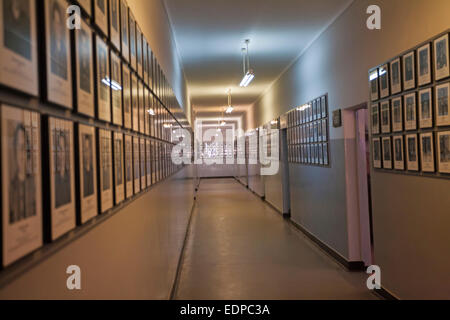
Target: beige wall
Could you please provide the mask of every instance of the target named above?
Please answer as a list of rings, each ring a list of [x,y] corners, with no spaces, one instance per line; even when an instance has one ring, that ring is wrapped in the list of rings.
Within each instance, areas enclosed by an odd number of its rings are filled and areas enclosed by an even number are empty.
[[[293,108],[325,93],[329,94],[330,111],[340,108],[344,109],[366,102],[368,98],[367,73],[369,68],[377,65],[449,28],[450,24],[450,0],[391,0],[387,1],[357,0],[339,17],[254,105],[256,126],[262,124]],[[382,286],[400,298],[436,297],[450,298],[448,270],[450,270],[450,232],[441,226],[449,224],[448,206],[442,199],[448,199],[449,181],[373,172],[373,183],[375,262],[382,267]],[[293,218],[344,257],[349,259],[348,227],[349,210],[354,204],[348,204],[348,199],[357,198],[346,195],[346,161],[355,154],[344,154],[344,146],[354,144],[353,137],[344,134],[344,128],[331,129],[331,168],[319,168],[291,165],[291,191]],[[366,8],[373,4],[380,5],[382,12],[382,31],[371,31],[366,28]],[[330,184],[337,184],[333,189]]]

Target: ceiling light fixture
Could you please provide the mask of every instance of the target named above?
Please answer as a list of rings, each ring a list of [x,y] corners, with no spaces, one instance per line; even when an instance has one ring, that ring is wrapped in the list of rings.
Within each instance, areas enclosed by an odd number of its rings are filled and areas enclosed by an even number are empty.
[[[226,124],[225,120],[224,122],[223,120],[220,125],[223,126],[227,125]]]
[[[249,51],[248,46],[251,40],[247,39],[245,40],[246,48],[242,48],[243,56],[243,72],[244,76],[240,84],[240,87],[247,87],[255,77],[253,70],[250,68]]]
[[[231,89],[229,89],[228,92],[228,107],[227,107],[225,112],[228,114],[231,114],[232,113],[234,109],[231,104]]]

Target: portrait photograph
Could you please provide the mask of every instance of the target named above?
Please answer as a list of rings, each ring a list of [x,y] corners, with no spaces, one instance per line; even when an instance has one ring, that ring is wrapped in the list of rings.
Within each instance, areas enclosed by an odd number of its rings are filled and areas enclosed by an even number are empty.
[[[400,58],[396,58],[395,60],[391,61],[390,66],[390,80],[391,94],[396,94],[400,92],[401,92],[401,83],[402,85],[401,78],[401,65]]]
[[[379,95],[378,78],[378,69],[376,69],[369,73],[369,77],[370,91],[371,101],[374,101],[379,99]]]
[[[120,17],[119,12],[120,14],[120,5],[119,0],[109,0],[109,8],[110,34],[110,38],[111,42],[119,51],[121,50]]]
[[[417,64],[418,76],[417,74],[418,81],[418,85],[421,86],[428,84],[431,82],[431,63],[430,44],[426,44],[418,49],[417,52]]]
[[[78,2],[83,10],[84,10],[90,17],[92,13],[91,6],[91,1],[93,0],[79,0],[76,2]]]
[[[144,100],[145,102],[144,95],[144,87],[143,83],[140,79],[138,82],[138,101],[139,107],[138,105],[139,115],[139,132],[144,134],[145,132],[145,109]]]
[[[100,209],[101,213],[105,213],[105,212],[113,207],[113,182],[112,159],[112,132],[108,130],[99,129],[99,154],[100,160],[99,164],[100,178]]]
[[[127,65],[123,64],[122,69],[122,79],[123,84],[122,88],[123,94],[123,117],[124,127],[128,129],[132,128],[131,102],[132,100],[131,81],[131,77],[130,70]]]
[[[87,23],[83,20],[81,20],[81,29],[75,30],[76,42],[76,64],[77,86],[77,112],[93,117],[95,116],[95,102],[93,68],[93,57],[92,32]]]
[[[389,137],[383,137],[382,140],[383,163],[383,168],[388,169],[392,169],[392,153],[391,138]]]
[[[112,109],[112,113],[113,123],[121,127],[123,123],[122,115],[123,117],[122,108],[122,94],[123,90],[122,85],[122,77],[121,62],[119,57],[113,52],[111,52],[111,78],[112,82],[111,85]]]
[[[442,173],[450,173],[450,131],[445,131],[447,132],[439,132],[438,135],[438,152],[439,168],[439,172]]]
[[[127,199],[133,196],[134,193],[133,188],[134,183],[133,174],[133,156],[132,137],[128,135],[124,135],[124,142],[125,170],[125,177],[126,197]]]
[[[151,170],[151,144],[149,139],[146,139],[145,142],[145,148],[146,156],[145,154],[146,168],[146,183],[147,187],[150,187],[152,183]]]
[[[136,37],[136,21],[132,12],[131,9],[128,10],[129,14],[128,18],[129,22],[129,36],[130,46],[129,44],[130,52],[129,57],[131,66],[134,71],[137,71],[137,58]]]
[[[393,132],[399,132],[403,131],[403,116],[402,99],[401,97],[397,97],[399,98],[392,99],[392,124]]]
[[[318,144],[318,156],[319,164],[321,165],[325,164],[323,162],[323,146],[322,144]]]
[[[62,106],[67,108],[72,109],[72,78],[70,62],[71,61],[70,40],[70,35],[69,30],[66,26],[66,11],[67,5],[64,0],[49,0],[44,2],[46,7],[45,9],[46,17],[45,21],[46,29],[46,38],[47,90],[46,92],[48,101]]]
[[[136,66],[138,75],[142,78],[143,76],[143,59],[142,40],[142,33],[141,29],[137,23],[136,21],[136,57],[137,61]]]
[[[73,122],[57,118],[49,117],[49,121],[50,169],[51,199],[51,239],[54,240],[58,238],[74,228],[76,224],[75,191],[74,173],[73,126]]]
[[[373,152],[372,150],[373,160],[373,164],[374,168],[379,168],[383,167],[381,165],[382,162],[381,157],[381,143],[379,138],[373,138],[372,142]]]
[[[415,55],[414,51],[411,52],[403,56],[403,89],[406,90],[412,89],[416,87],[415,72]]]
[[[36,18],[36,2],[33,0],[0,0],[0,83],[4,85],[26,93],[33,96],[38,96],[38,68]]]
[[[110,94],[110,84],[109,55],[108,48],[104,41],[98,36],[96,38],[97,60],[97,93],[98,115],[99,119],[107,122],[111,121]]]
[[[422,171],[425,172],[435,172],[435,168],[434,147],[434,143],[433,132],[428,132],[430,133],[426,133],[420,134],[420,148]]]
[[[317,103],[315,99],[312,103],[312,120],[316,120],[317,118]]]
[[[432,96],[432,90],[433,89],[430,88],[419,91],[419,122],[420,128],[431,128],[433,125],[433,119]]]
[[[128,13],[128,6],[126,1],[124,0],[119,0],[120,2],[120,8],[121,30],[121,52],[124,59],[128,62],[130,61],[129,57],[130,53],[129,51],[130,49],[129,34]]]
[[[133,73],[132,72],[131,79],[132,99],[131,98],[132,110],[132,130],[138,132],[139,130],[139,100],[138,102],[139,97],[138,82],[137,76]]]
[[[321,98],[322,114],[322,118],[323,118],[327,117],[328,113],[327,101],[327,97],[326,96],[322,96]]]
[[[139,138],[135,137],[133,137],[133,167],[134,187],[134,194],[136,194],[140,193],[141,189],[140,184],[141,175],[140,168],[140,159],[139,142]]]
[[[153,141],[150,141],[151,148],[150,149],[151,155],[150,153],[151,159],[151,176],[152,184],[154,184],[157,182],[156,177],[156,169],[157,171],[156,162],[156,155],[157,149],[156,151],[157,146],[156,142],[152,140]],[[293,146],[289,145],[289,150],[290,162],[292,162],[292,147]]]
[[[449,105],[450,101],[449,95],[450,87],[450,81],[449,83],[445,83],[441,85],[436,86],[435,91],[435,98],[436,120],[436,124],[439,126],[446,126],[450,125]]]
[[[122,202],[125,198],[125,188],[124,165],[124,143],[123,134],[118,132],[114,132],[114,146],[113,144],[114,150],[113,149],[114,157],[114,174],[115,180],[114,178],[115,184],[115,203],[116,205]]]
[[[148,136],[150,136],[150,128],[151,116],[149,112],[149,108],[150,108],[152,102],[152,98],[150,90],[147,88],[145,88],[145,94],[144,99],[145,103],[144,107],[145,123],[145,134]]]
[[[79,124],[78,127],[79,165],[80,171],[77,175],[80,180],[80,205],[81,223],[83,224],[93,218],[98,214],[97,189],[97,173],[96,169],[97,165],[96,156],[96,144],[95,127]]]
[[[389,95],[389,68],[387,64],[379,68],[380,88],[380,97],[383,98],[388,97]]]
[[[391,129],[390,120],[390,111],[389,100],[381,102],[381,127],[382,133],[390,133]]]
[[[403,136],[395,136],[393,137],[394,151],[394,169],[399,170],[404,170],[404,155],[403,140]]]
[[[108,36],[108,0],[94,0],[95,2],[95,9],[94,13],[95,23],[106,36]]]
[[[143,79],[145,84],[148,85],[148,60],[147,53],[148,55],[147,48],[147,41],[144,35],[142,35],[142,63],[143,75]]]
[[[405,122],[405,130],[409,131],[410,130],[416,130],[417,128],[417,114],[416,99],[416,95],[417,94],[414,93],[404,96]]]
[[[2,233],[3,237],[2,246],[2,265],[7,266],[43,245],[42,204],[41,183],[42,179],[41,164],[41,135],[40,114],[5,105],[1,105],[1,128],[2,136],[1,140],[2,158]]]
[[[406,136],[406,140],[407,170],[410,171],[419,171],[419,162],[418,157],[419,159],[418,147],[417,134],[411,134],[413,135],[408,135]]]
[[[449,35],[447,34],[439,38],[434,41],[434,57],[435,75],[435,79],[438,80],[444,79],[450,75],[449,60]]]
[[[371,118],[372,134],[379,134],[380,132],[380,121],[379,108],[379,104],[372,104],[371,109]]]
[[[145,141],[143,138],[139,138],[139,147],[140,167],[140,172],[141,188],[142,190],[146,189],[147,185],[146,184],[146,164],[145,157],[146,153],[145,148]]]

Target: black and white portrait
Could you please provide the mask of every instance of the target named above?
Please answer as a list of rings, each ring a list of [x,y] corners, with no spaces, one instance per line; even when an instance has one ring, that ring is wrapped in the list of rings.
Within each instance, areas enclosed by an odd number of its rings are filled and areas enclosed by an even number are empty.
[[[79,29],[79,41],[78,45],[79,55],[79,70],[78,70],[80,77],[80,89],[87,93],[91,93],[91,40],[90,33],[88,33],[86,29]]]
[[[101,81],[101,85],[99,88],[99,95],[101,100],[106,101],[108,100],[109,94],[109,88],[108,84],[103,81],[108,81],[109,78],[107,72],[107,50],[106,48],[102,46],[98,46],[98,58],[99,78]]]
[[[65,12],[66,8],[57,0],[52,0],[50,10],[51,15],[50,26],[50,39],[51,47],[50,51],[51,59],[51,72],[55,75],[65,80],[69,79],[68,78],[68,69],[67,50],[70,50],[67,46],[66,19],[65,20],[66,15]]]
[[[391,145],[391,138],[389,137],[385,137],[383,138],[382,139],[382,143],[383,149],[382,147],[383,157],[383,167],[386,169],[392,169],[392,159],[391,152],[392,154]]]
[[[83,134],[82,137],[83,166],[83,197],[87,197],[94,194],[94,173],[93,150],[93,141],[94,137],[90,134]]]
[[[447,83],[442,85],[438,85],[436,88],[436,121],[438,126],[441,126],[450,125],[449,106],[449,97],[450,83]]]
[[[110,15],[110,38],[112,43],[116,48],[120,50],[121,46],[120,25],[119,11],[120,9],[119,5],[119,0],[111,0],[109,1],[110,9],[109,7]]]
[[[71,173],[70,175],[71,166],[70,133],[68,130],[61,128],[55,130],[54,135],[55,135],[54,142],[54,150],[56,150],[54,157],[55,157],[54,161],[56,170],[54,175],[55,195],[55,208],[57,209],[61,207],[71,203]]]
[[[393,60],[390,65],[390,69],[391,73],[390,72],[391,82],[391,94],[395,94],[401,91],[401,82],[400,59],[398,58],[394,60]]]
[[[403,66],[404,72],[403,70],[404,84],[404,90],[406,90],[411,89],[415,87],[415,72],[414,67],[415,69],[414,56],[414,52],[411,52],[403,57]]]
[[[372,109],[371,115],[372,131],[373,134],[378,134],[380,133],[379,114],[379,106],[378,104],[374,104],[371,109]]]
[[[448,34],[447,34],[434,41],[435,72],[435,76],[436,80],[442,79],[450,75],[449,60],[449,51]]]
[[[130,62],[133,69],[136,70],[136,62],[137,64],[136,57],[136,27],[135,20],[133,15],[130,10],[129,13],[129,36],[130,46],[129,44],[130,52]]]
[[[112,99],[113,119],[113,123],[118,125],[122,125],[122,84],[121,69],[121,65],[119,57],[115,53],[111,52],[111,69],[112,89],[111,87],[112,93]]]
[[[418,151],[417,136],[415,133],[414,135],[410,135],[406,136],[407,156],[407,167],[409,171],[418,171]]]
[[[372,146],[373,144],[373,164],[374,168],[381,168],[381,148],[380,139],[378,138],[374,138],[373,141]]]
[[[110,94],[111,84],[111,80],[109,74],[109,62],[108,49],[105,43],[97,36],[96,40],[97,54],[97,75],[98,97],[98,113],[101,120],[107,121],[111,121]]]
[[[438,136],[439,156],[439,172],[446,173],[450,173],[450,131],[446,131],[448,132],[440,132]]]
[[[381,103],[381,121],[382,133],[389,133],[390,131],[390,114],[389,101],[385,101]]]
[[[392,100],[392,122],[393,130],[394,132],[398,132],[403,130],[402,111],[402,100],[401,98],[397,98]]]
[[[421,146],[421,156],[422,170],[425,172],[435,172],[434,155],[433,133],[429,132],[431,133],[420,134]]]
[[[417,128],[416,111],[416,98],[415,94],[411,94],[404,97],[405,111],[405,129],[408,130],[414,130]]]
[[[380,92],[381,98],[383,98],[389,96],[389,80],[388,69],[388,65],[385,65],[379,69],[380,85]]]
[[[418,58],[417,56],[418,62],[418,82],[419,86],[421,86],[427,84],[431,81],[430,62],[430,46],[431,45],[427,44],[426,45],[418,49]]]
[[[140,192],[140,160],[139,145],[139,141],[137,137],[133,137],[133,155],[134,175],[134,193],[136,194]]]
[[[10,50],[30,61],[32,56],[31,34],[30,5],[30,0],[3,0],[3,24],[4,46]]]
[[[112,178],[110,174],[111,166],[111,149],[110,145],[111,141],[107,135],[103,135],[100,137],[101,151],[101,159],[102,167],[101,165],[102,175],[102,191],[110,190],[111,186],[111,180]]]
[[[423,128],[427,128],[432,127],[432,116],[431,95],[431,89],[426,89],[419,92],[419,115],[420,127]]]
[[[118,4],[118,0],[110,0],[111,10],[111,27],[118,32],[119,30],[119,19]]]
[[[76,44],[77,86],[77,112],[93,117],[95,112],[94,108],[95,102],[93,78],[93,61],[92,38],[92,31],[86,22],[82,20],[80,29],[76,30]]]
[[[123,151],[122,139],[115,139],[114,143],[115,153],[114,151],[115,159],[115,172],[116,186],[118,185],[122,185],[123,183],[123,176],[122,149]]]
[[[126,176],[126,180],[127,182],[131,182],[133,180],[132,167],[132,150],[131,141],[128,141],[127,139],[125,147],[126,153],[125,152],[126,160],[126,164],[125,168]]]
[[[403,142],[403,136],[394,136],[394,168],[397,170],[404,170],[404,161]]]
[[[107,4],[107,0],[95,0],[95,22],[105,35],[107,35],[108,31],[108,25]]]

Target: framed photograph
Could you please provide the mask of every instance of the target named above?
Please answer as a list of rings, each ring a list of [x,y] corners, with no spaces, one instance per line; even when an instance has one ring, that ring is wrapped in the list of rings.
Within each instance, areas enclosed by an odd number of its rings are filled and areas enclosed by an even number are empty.
[[[70,62],[71,61],[70,40],[70,34],[69,30],[66,26],[66,13],[67,3],[63,0],[50,0],[44,2],[45,6],[46,46],[46,72],[47,78],[46,89],[47,100],[51,102],[67,108],[72,109],[72,78]]]
[[[380,97],[383,98],[388,97],[389,95],[389,69],[388,64],[383,65],[385,66],[380,67],[379,71],[380,85]]]
[[[131,111],[132,99],[131,78],[130,69],[124,63],[122,66],[122,80],[123,84],[122,88],[123,96],[123,117],[124,127],[128,129],[132,129],[132,116]]]
[[[143,75],[143,59],[142,40],[142,32],[139,26],[136,21],[136,49],[137,55],[136,53],[137,65],[136,63],[137,72],[142,79]]]
[[[130,8],[128,11],[129,13],[128,17],[129,25],[129,36],[130,46],[129,44],[130,52],[129,57],[131,66],[136,72],[137,68],[137,58],[136,37],[136,21],[132,12]]]
[[[308,106],[308,122],[311,122],[313,119],[313,107],[312,103],[309,103]]]
[[[51,231],[51,240],[55,240],[72,229],[76,227],[75,189],[74,174],[73,124],[71,121],[50,117],[48,118],[49,137],[49,147],[50,185],[50,209],[51,223],[50,227]]]
[[[383,161],[383,168],[388,169],[392,169],[392,152],[391,141],[391,137],[383,137],[382,140]]]
[[[144,105],[145,125],[145,133],[148,137],[150,134],[150,128],[151,116],[149,110],[148,110],[151,105],[152,99],[151,94],[149,89],[145,88],[144,90],[145,95],[144,96],[145,105]]]
[[[380,138],[373,138],[372,141],[372,145],[373,151],[372,156],[373,154],[373,164],[374,168],[378,168],[378,169],[382,167],[381,164],[381,143]]]
[[[147,46],[147,41],[145,37],[143,35],[142,37],[142,63],[143,75],[144,83],[148,85],[148,60],[147,53],[148,55]]]
[[[419,91],[419,122],[420,128],[431,128],[433,125],[433,121],[432,98],[432,90],[433,89],[430,88]]]
[[[329,151],[329,145],[328,143],[324,143],[323,146],[323,164],[327,166],[329,165],[329,154],[328,149]]]
[[[416,130],[417,128],[417,118],[416,97],[416,93],[412,93],[404,96],[405,114],[405,128],[407,131],[412,130]]]
[[[122,75],[121,62],[119,57],[113,52],[111,52],[111,87],[112,109],[112,117],[113,123],[117,125],[122,126],[123,122],[122,115],[123,115],[122,110],[122,94],[123,90],[122,85]]]
[[[133,158],[132,137],[128,135],[124,135],[124,139],[125,143],[124,142],[125,168],[125,183],[126,197],[127,199],[132,197],[134,193],[133,190],[134,179],[133,178]]]
[[[322,165],[323,165],[323,146],[322,144],[318,144],[318,156],[319,164]]]
[[[444,79],[450,75],[449,62],[449,35],[447,34],[439,38],[434,41],[434,53],[435,79],[438,80]]]
[[[381,127],[382,133],[390,133],[391,130],[391,126],[390,121],[391,123],[390,115],[390,111],[389,100],[388,100],[381,102]]]
[[[318,115],[317,108],[317,102],[315,99],[312,103],[312,120],[316,120],[317,118],[317,113]]]
[[[407,167],[408,171],[419,171],[419,162],[418,147],[417,134],[413,134],[411,135],[407,135],[406,138],[406,143]]]
[[[417,49],[417,61],[418,77],[417,75],[418,81],[418,86],[422,86],[430,83],[431,81],[431,54],[430,45],[429,43]]]
[[[1,225],[2,231],[2,265],[7,266],[29,253],[43,245],[42,204],[41,183],[42,179],[41,164],[41,127],[39,114],[10,106],[4,105],[1,108],[1,128],[2,136],[1,140],[2,158],[2,221]]]
[[[130,50],[129,31],[128,10],[128,6],[126,0],[120,0],[120,8],[121,30],[121,51],[122,55],[125,60],[125,61],[130,62]]]
[[[125,198],[125,189],[124,166],[124,143],[123,134],[118,132],[113,132],[114,145],[113,143],[114,160],[115,194],[115,203],[116,205],[122,202]]]
[[[113,207],[113,186],[112,155],[112,132],[108,130],[99,129],[99,146],[100,144],[99,152],[100,164],[99,162],[100,180],[100,198],[101,200],[100,205],[101,205],[100,209],[101,213],[105,213],[105,212]]]
[[[147,187],[150,187],[152,183],[151,164],[151,144],[149,139],[146,139],[145,142],[145,147],[146,157],[145,155],[146,163],[146,183]]]
[[[0,0],[0,83],[33,96],[38,96],[38,68],[36,18],[36,1],[32,0],[19,1],[13,0]]]
[[[132,112],[132,130],[138,132],[139,130],[139,98],[138,81],[137,77],[134,72],[133,74],[132,72],[131,79],[132,99],[131,98]]]
[[[97,93],[98,115],[99,119],[107,122],[111,121],[110,94],[110,80],[109,59],[108,48],[104,41],[98,36],[96,38],[97,60]]]
[[[450,131],[447,131],[443,132],[439,132],[438,135],[438,148],[439,172],[442,173],[450,173]]]
[[[411,52],[403,56],[403,89],[406,90],[412,89],[416,87],[415,74],[415,55],[414,51]]]
[[[144,134],[145,132],[145,107],[144,100],[145,102],[144,95],[144,85],[143,83],[140,79],[138,82],[138,99],[139,107],[138,105],[139,115],[139,132]]]
[[[121,41],[120,18],[120,0],[109,0],[110,30],[110,38],[111,42],[115,47],[116,49],[121,50]]]
[[[395,60],[391,61],[390,66],[390,78],[391,94],[396,94],[400,92],[401,92],[401,84],[402,86],[401,76],[402,72],[401,71],[401,65],[400,58],[396,58]]]
[[[403,140],[403,136],[399,135],[401,136],[395,136],[393,137],[394,151],[394,168],[397,170],[405,170],[404,155]]]
[[[321,97],[321,104],[322,114],[322,118],[326,118],[328,114],[327,100],[327,96],[325,95]]]
[[[380,121],[379,108],[379,104],[372,104],[371,109],[371,120],[372,130],[372,134],[379,134],[380,132]]]
[[[425,172],[435,172],[434,146],[433,132],[428,132],[430,133],[426,133],[420,134],[420,143],[421,151],[420,149],[421,157],[422,171]]]
[[[78,125],[79,167],[79,171],[78,173],[80,190],[80,219],[82,224],[90,220],[98,214],[97,178],[96,167],[97,163],[96,158],[96,142],[95,127],[80,124]]]
[[[134,171],[133,169],[134,175],[134,194],[138,194],[141,190],[140,185],[140,174],[141,176],[140,169],[140,159],[139,142],[139,138],[137,137],[133,137],[133,157]]]
[[[322,121],[321,119],[322,130],[321,128],[322,136],[322,141],[327,142],[328,140],[328,121],[327,119],[323,119]]]
[[[92,43],[93,35],[92,31],[87,23],[82,18],[81,23],[81,29],[75,30],[76,46],[76,64],[77,86],[77,112],[93,117],[95,116],[95,102],[94,87],[93,64],[93,47]]]
[[[403,131],[403,116],[402,99],[401,97],[397,97],[399,98],[392,99],[392,124],[393,132],[399,132]]]
[[[147,54],[148,60],[148,85],[152,91],[153,89],[154,91],[154,87],[153,70],[153,55],[152,50],[147,40],[148,48],[148,56]]]
[[[91,0],[80,0],[76,1],[78,2],[83,10],[84,10],[90,17],[92,13],[91,6]]]
[[[450,100],[449,96],[450,86],[450,82],[440,85],[436,86],[435,98],[436,110],[436,124],[439,126],[446,126],[450,125],[449,104]]]
[[[108,6],[108,0],[94,0],[95,2],[95,6],[94,17],[95,23],[106,36],[108,36],[108,9],[107,4]]]
[[[145,148],[145,141],[143,138],[139,138],[139,149],[140,169],[140,180],[141,188],[142,190],[146,189],[147,185],[146,184],[146,164],[145,157],[146,153]]]
[[[379,95],[378,78],[378,69],[375,69],[369,73],[370,94],[371,100],[371,101],[375,101],[379,99]]]

